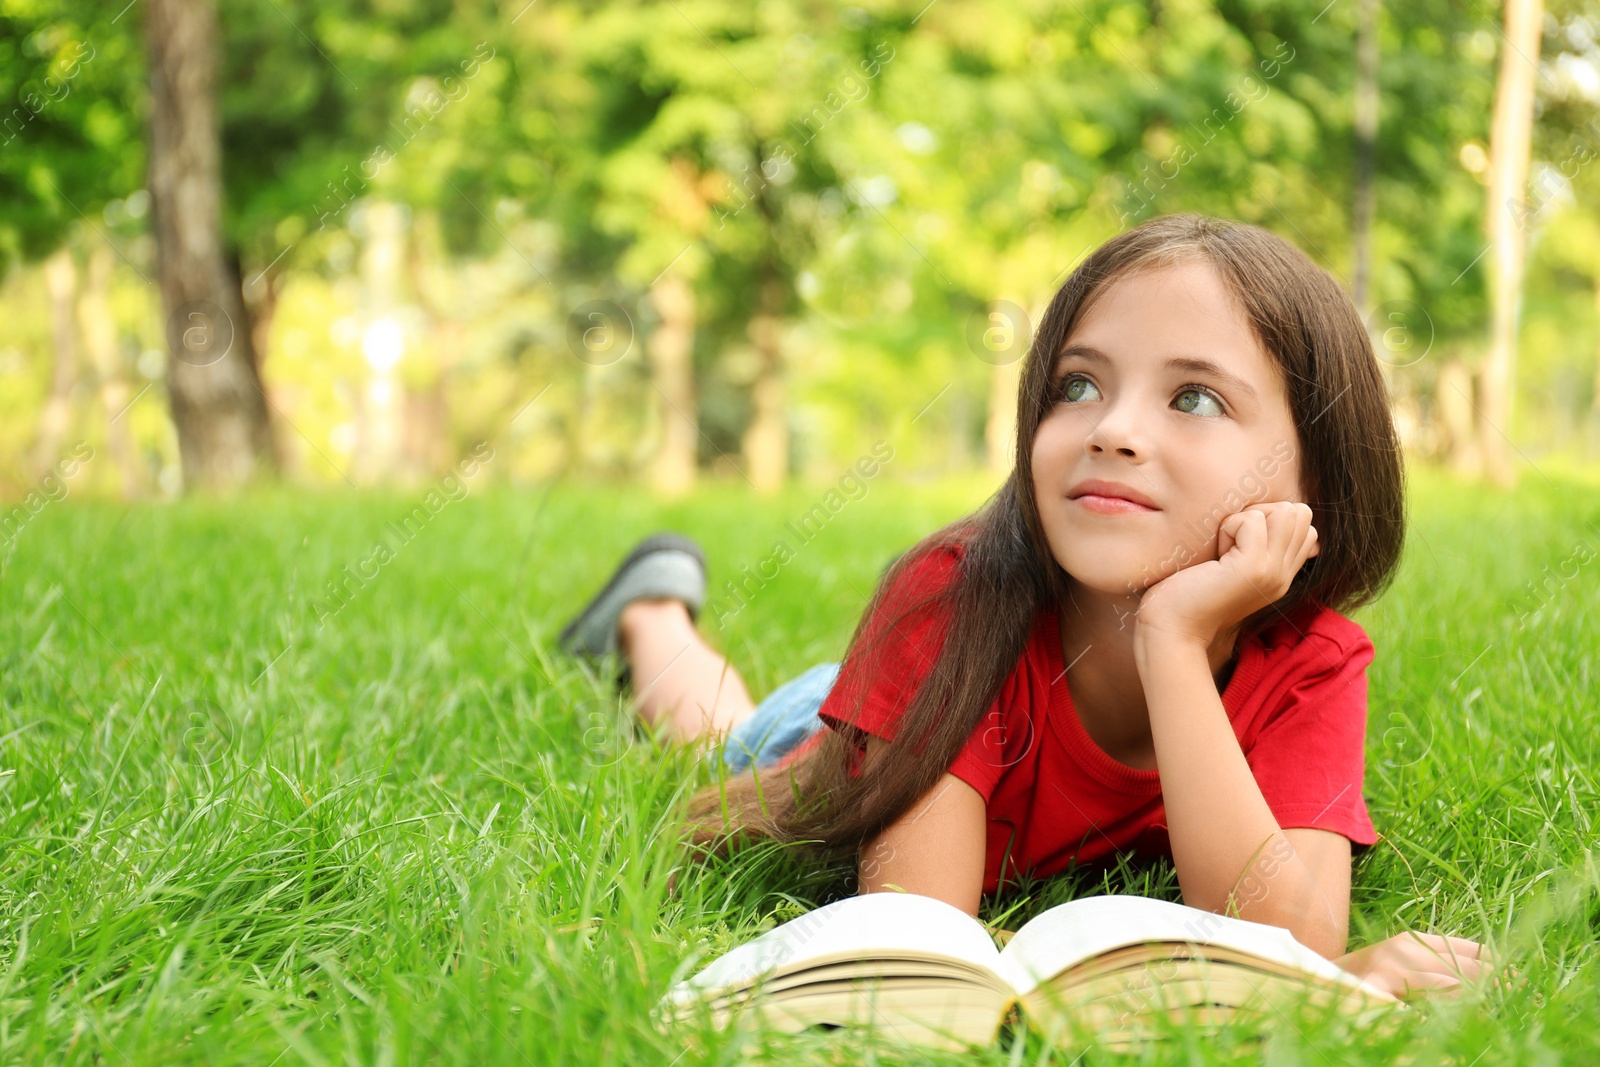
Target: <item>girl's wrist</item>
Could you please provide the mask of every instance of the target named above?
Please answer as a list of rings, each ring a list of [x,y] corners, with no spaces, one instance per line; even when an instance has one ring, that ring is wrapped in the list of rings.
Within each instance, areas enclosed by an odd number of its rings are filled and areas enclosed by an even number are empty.
[[[1215,637],[1192,632],[1184,627],[1158,619],[1148,619],[1141,615],[1136,621],[1133,643],[1136,663],[1142,677],[1148,666],[1156,666],[1175,656],[1196,652],[1204,659]]]
[[[1136,642],[1135,651],[1136,672],[1148,696],[1154,686],[1162,685],[1165,678],[1191,673],[1197,676],[1210,674],[1207,646],[1180,635],[1153,635],[1142,644]]]

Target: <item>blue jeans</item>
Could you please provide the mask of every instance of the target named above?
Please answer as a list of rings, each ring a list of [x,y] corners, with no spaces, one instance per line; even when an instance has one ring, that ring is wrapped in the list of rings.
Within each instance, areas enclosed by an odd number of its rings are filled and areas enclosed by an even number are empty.
[[[732,729],[721,746],[712,748],[705,757],[713,762],[719,757],[735,773],[747,770],[753,763],[757,770],[773,765],[825,726],[816,714],[837,678],[841,664],[830,662],[816,665],[777,688],[756,706],[752,714]]]

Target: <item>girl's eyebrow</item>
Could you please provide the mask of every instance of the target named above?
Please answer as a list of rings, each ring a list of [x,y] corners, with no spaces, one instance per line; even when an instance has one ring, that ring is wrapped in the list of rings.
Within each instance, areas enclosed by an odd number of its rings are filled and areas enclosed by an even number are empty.
[[[1254,400],[1259,400],[1259,394],[1248,382],[1211,361],[1194,357],[1174,357],[1167,360],[1164,366],[1169,369],[1175,369],[1192,373],[1208,375]],[[1112,362],[1107,354],[1095,347],[1083,344],[1074,344],[1063,349],[1057,357],[1056,366],[1070,357],[1077,356],[1090,361],[1108,364]]]

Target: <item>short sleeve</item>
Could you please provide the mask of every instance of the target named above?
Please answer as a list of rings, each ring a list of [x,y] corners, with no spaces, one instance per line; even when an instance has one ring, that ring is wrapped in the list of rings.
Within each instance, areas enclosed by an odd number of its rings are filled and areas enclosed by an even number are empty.
[[[833,729],[849,734],[852,728],[891,741],[895,738],[899,718],[930,671],[942,647],[945,628],[943,613],[932,607],[921,608],[901,617],[907,606],[946,587],[954,578],[958,560],[953,550],[943,547],[928,551],[908,566],[863,628],[856,647],[841,665],[839,676],[817,713]]]
[[[1269,808],[1282,828],[1316,828],[1337,832],[1362,849],[1378,840],[1363,797],[1367,710],[1367,668],[1375,653],[1367,634],[1356,628],[1356,634],[1343,645],[1321,634],[1309,633],[1300,644],[1306,655],[1306,676],[1288,690],[1281,710],[1266,723],[1246,759]]]
[[[862,632],[859,651],[846,658],[835,683],[817,713],[831,729],[857,739],[858,748],[865,750],[866,734],[893,742],[900,720],[930,672],[942,647],[948,623],[945,611],[936,605],[918,608],[901,617],[905,607],[945,589],[955,579],[960,549],[939,545],[911,563]],[[994,709],[983,717],[962,751],[957,754],[948,771],[972,786],[987,800],[994,787],[993,729]]]

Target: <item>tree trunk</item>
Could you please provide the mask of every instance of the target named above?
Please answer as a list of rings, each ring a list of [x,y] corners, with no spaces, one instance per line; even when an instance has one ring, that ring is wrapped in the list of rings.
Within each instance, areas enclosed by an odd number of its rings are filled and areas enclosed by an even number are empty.
[[[444,472],[456,459],[449,451],[450,380],[466,349],[466,325],[450,315],[455,287],[446,269],[447,261],[437,209],[418,210],[413,217],[410,240],[406,242],[406,277],[411,297],[427,316],[433,358],[424,387],[409,397],[405,450],[406,460],[413,470],[430,476]],[[512,418],[521,412],[525,402],[520,400],[512,407]],[[430,270],[430,264],[439,264],[438,270]]]
[[[264,398],[238,278],[230,276],[222,244],[221,150],[217,106],[218,42],[216,12],[207,0],[150,0],[145,6],[151,100],[149,185],[169,354],[167,384],[185,484],[189,488],[223,490],[238,487],[272,470],[274,460]]]
[[[399,476],[403,433],[401,386],[396,369],[402,356],[400,325],[395,313],[401,303],[406,219],[404,208],[398,203],[377,200],[366,205],[360,216],[366,237],[360,262],[366,330],[363,346],[370,372],[360,410],[358,444],[353,472],[360,483],[377,484]]]
[[[1436,411],[1442,439],[1441,452],[1450,469],[1459,475],[1473,475],[1481,470],[1480,442],[1475,424],[1473,371],[1458,359],[1450,358],[1441,363],[1436,386]]]
[[[1487,234],[1490,245],[1491,337],[1483,371],[1483,393],[1478,434],[1488,479],[1498,486],[1514,485],[1516,472],[1508,454],[1513,412],[1518,312],[1525,248],[1523,195],[1529,170],[1534,99],[1534,78],[1540,54],[1543,0],[1506,0],[1504,36],[1491,136],[1491,170],[1488,191]]]
[[[1589,432],[1588,453],[1592,457],[1600,454],[1600,344],[1597,344],[1595,381],[1589,416]],[[1597,273],[1594,282],[1594,293],[1597,315],[1600,315],[1600,273]]]
[[[114,265],[112,249],[106,241],[95,242],[90,252],[83,291],[79,306],[81,325],[88,357],[96,372],[100,402],[107,421],[107,448],[117,472],[121,497],[125,500],[136,498],[140,485],[135,452],[125,414],[133,395],[127,382],[117,344],[116,324],[110,307],[110,288]]]
[[[51,321],[53,357],[50,388],[40,419],[31,475],[35,479],[46,476],[61,459],[62,446],[71,422],[71,397],[77,370],[77,334],[74,320],[77,274],[70,248],[64,245],[45,261],[44,270]]]
[[[692,352],[696,310],[692,284],[669,269],[650,287],[651,300],[660,319],[648,342],[647,351],[660,414],[661,441],[650,467],[649,482],[658,493],[675,496],[690,490],[696,479],[696,450],[698,434],[698,411],[693,377]]]
[[[230,277],[238,283],[240,305],[247,323],[248,354],[265,401],[267,387],[261,369],[270,353],[275,319],[281,292],[278,282],[279,276],[263,271],[256,275],[247,275],[238,248],[230,247],[226,255]],[[267,429],[271,450],[271,467],[280,474],[290,471],[294,458],[269,417]],[[280,394],[274,389],[269,407],[270,413],[279,416],[286,422],[292,418],[283,409]]]
[[[240,296],[250,322],[249,337],[258,372],[270,351],[273,324],[279,299],[278,276],[265,271],[255,276],[246,276],[244,265],[237,249],[230,249],[229,256],[232,271],[240,281]]]
[[[268,469],[280,474],[285,468],[285,451],[270,416],[278,407],[269,394],[261,369],[268,353],[277,308],[278,290],[275,281],[264,275],[248,276],[238,247],[230,245],[224,251],[225,280],[236,297],[243,325],[234,349],[248,363],[255,386],[254,394],[260,398],[267,453]],[[255,291],[255,297],[245,295],[248,288]]]
[[[763,268],[758,294],[758,308],[749,325],[749,335],[758,355],[758,376],[752,387],[753,415],[742,441],[748,476],[757,493],[775,493],[785,482],[788,464],[788,438],[785,372],[781,343],[783,288],[775,269],[769,264]]]

